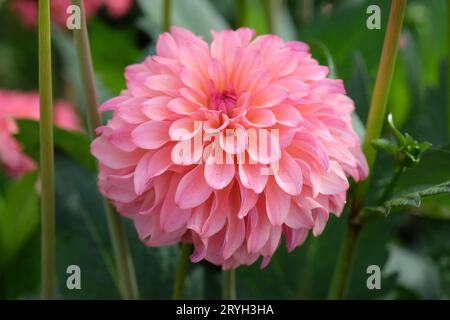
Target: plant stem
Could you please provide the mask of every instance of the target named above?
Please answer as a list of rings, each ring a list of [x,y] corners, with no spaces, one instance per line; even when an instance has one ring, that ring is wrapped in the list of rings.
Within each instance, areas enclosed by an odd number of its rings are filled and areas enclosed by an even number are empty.
[[[247,18],[247,11],[248,5],[247,0],[234,0],[235,18],[237,27],[242,27],[246,25]]]
[[[171,22],[171,11],[172,1],[170,0],[164,0],[163,5],[163,17],[162,30],[163,32],[167,32],[170,30]]]
[[[299,0],[297,4],[298,8],[297,10],[298,12],[298,19],[301,25],[304,26],[308,24],[313,20],[314,14],[314,0]]]
[[[379,66],[369,112],[365,137],[363,145],[363,150],[368,162],[370,172],[373,168],[377,151],[371,144],[372,140],[379,138],[381,133],[385,118],[387,102],[389,95],[396,59],[406,5],[406,0],[396,0],[391,2],[391,8],[386,32]],[[358,200],[363,200],[367,192],[370,178],[357,185],[356,196]]]
[[[311,239],[307,251],[306,261],[304,265],[304,271],[301,278],[303,281],[301,284],[301,288],[300,292],[299,299],[310,299],[309,293],[311,292],[311,287],[313,283],[313,275],[317,254],[319,247],[319,239]]]
[[[345,296],[355,256],[357,243],[362,226],[354,221],[355,216],[357,215],[359,210],[355,210],[350,213],[348,226],[342,243],[333,277],[331,286],[328,295],[328,299],[332,300],[343,299]]]
[[[367,159],[370,171],[372,171],[376,156],[376,150],[370,145],[373,139],[379,138],[385,118],[386,106],[396,59],[401,30],[406,6],[406,0],[395,0],[391,2],[390,13],[386,32],[380,62],[368,117],[367,126],[363,149]],[[351,207],[348,224],[333,277],[332,283],[328,297],[330,299],[343,299],[345,295],[345,291],[348,285],[351,270],[356,250],[357,240],[362,226],[357,221],[365,200],[369,185],[370,179],[369,179],[358,184],[351,202]]]
[[[40,161],[41,195],[41,265],[42,299],[54,299],[55,252],[55,205],[54,182],[54,164],[53,119],[52,82],[51,53],[51,37],[50,14],[50,7],[49,0],[39,0],[39,85],[40,107]]]
[[[266,18],[267,19],[268,33],[272,34],[276,34],[278,30],[278,21],[279,11],[281,10],[282,4],[282,0],[263,0],[265,4]]]
[[[229,270],[224,270],[222,271],[223,277],[223,291],[222,298],[225,300],[236,300],[236,286],[235,271],[236,270],[233,269]]]
[[[175,277],[175,281],[173,289],[173,300],[180,300],[184,298],[184,288],[185,280],[189,264],[189,257],[191,253],[192,249],[191,245],[187,243],[182,243],[180,250],[180,254],[177,268]]]
[[[391,195],[399,179],[404,171],[404,167],[396,167],[395,171],[391,178],[389,182],[386,186],[380,198],[377,202],[377,204],[380,204],[387,200],[390,195]]]
[[[450,142],[450,45],[448,41],[447,42],[447,122],[448,138]],[[450,36],[450,0],[448,0],[447,3],[447,40]]]
[[[138,299],[138,291],[133,262],[130,253],[125,230],[120,217],[108,202],[104,198],[104,206],[116,264],[118,272],[121,295],[125,299]],[[101,125],[101,119],[97,109],[97,97],[93,67],[88,36],[86,18],[83,1],[79,0],[73,0],[73,4],[79,6],[81,10],[81,30],[74,30],[74,35],[79,67],[83,86],[86,96],[88,111],[88,115],[89,131],[91,139],[95,139],[95,129]]]

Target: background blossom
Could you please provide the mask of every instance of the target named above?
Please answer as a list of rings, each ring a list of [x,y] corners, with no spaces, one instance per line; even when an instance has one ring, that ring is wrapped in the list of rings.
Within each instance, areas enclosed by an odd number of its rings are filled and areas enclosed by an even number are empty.
[[[84,0],[86,15],[88,18],[95,14],[103,5],[106,9],[109,16],[116,19],[125,15],[131,8],[133,4],[133,0]],[[38,17],[38,0],[12,0],[11,5],[12,9],[16,12],[24,25],[29,27],[33,27],[37,25]],[[50,1],[51,16],[53,21],[60,26],[65,26],[68,15],[66,11],[71,4],[71,0],[58,0],[54,1]]]
[[[18,177],[36,168],[35,162],[27,155],[22,152],[22,148],[19,142],[12,136],[18,132],[17,119],[28,119],[39,120],[39,96],[37,92],[25,92],[0,90],[0,162],[7,174],[14,177]],[[55,102],[54,119],[55,124],[62,128],[69,130],[80,130],[80,125],[78,117],[71,106],[67,102],[61,101]]]

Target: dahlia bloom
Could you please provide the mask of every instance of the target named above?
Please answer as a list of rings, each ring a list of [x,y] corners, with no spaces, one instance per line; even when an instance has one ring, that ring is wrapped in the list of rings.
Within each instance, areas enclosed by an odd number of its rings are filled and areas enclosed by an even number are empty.
[[[312,58],[307,45],[301,42],[286,42],[274,35],[256,36],[253,30],[246,28],[213,32],[211,46],[187,30],[173,26],[170,33],[163,33],[158,40],[155,54],[142,63],[130,66],[125,71],[127,89],[101,106],[101,111],[112,111],[112,119],[104,126],[97,129],[98,136],[91,146],[92,153],[99,161],[99,190],[113,202],[119,213],[134,220],[140,239],[148,246],[160,246],[190,241],[196,249],[190,259],[195,262],[205,259],[226,269],[253,263],[262,255],[262,266],[266,266],[284,236],[289,251],[303,243],[310,230],[316,237],[323,231],[330,213],[340,215],[346,201],[346,192],[349,187],[348,176],[356,180],[364,179],[368,173],[367,163],[360,149],[360,141],[352,127],[351,114],[355,104],[346,94],[341,80],[327,79],[328,69]]]
[[[26,173],[36,169],[36,164],[30,157],[23,153],[20,143],[12,136],[19,131],[15,120],[20,118],[37,120],[39,119],[39,97],[38,93],[34,92],[27,93],[15,91],[8,91],[0,90],[0,163],[8,176],[15,177],[19,177]],[[59,101],[55,103],[54,118],[55,124],[62,128],[69,130],[80,130],[80,125],[78,117],[69,104],[63,101]]]
[[[131,8],[133,4],[133,0],[84,0],[85,11],[88,18],[92,16],[103,6],[105,6],[109,16],[116,19],[125,15]],[[12,0],[11,7],[18,15],[23,24],[28,27],[33,27],[37,25],[38,19],[38,0]],[[50,3],[51,15],[53,22],[60,26],[65,26],[68,15],[66,11],[71,4],[71,0],[52,0]]]

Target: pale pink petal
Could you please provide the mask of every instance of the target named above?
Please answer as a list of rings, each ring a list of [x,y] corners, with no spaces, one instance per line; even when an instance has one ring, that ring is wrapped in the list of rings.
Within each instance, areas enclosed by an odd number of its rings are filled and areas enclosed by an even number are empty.
[[[291,203],[291,196],[279,188],[272,177],[268,182],[265,191],[266,204],[268,217],[273,226],[280,226],[284,223],[289,211]]]
[[[150,121],[140,125],[130,133],[135,144],[139,147],[145,149],[157,149],[165,144],[171,140],[168,133],[171,123],[169,122]]]

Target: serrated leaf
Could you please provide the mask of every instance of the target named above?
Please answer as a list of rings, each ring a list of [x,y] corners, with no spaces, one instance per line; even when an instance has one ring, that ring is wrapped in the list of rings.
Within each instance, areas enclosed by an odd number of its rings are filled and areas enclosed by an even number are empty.
[[[406,206],[410,206],[419,207],[423,198],[435,195],[444,194],[450,194],[450,180],[441,184],[429,187],[424,188],[424,189],[405,194],[391,199],[385,202],[379,206],[373,207],[368,207],[364,208],[363,219],[374,214],[381,214],[387,216],[393,208],[398,207]]]

